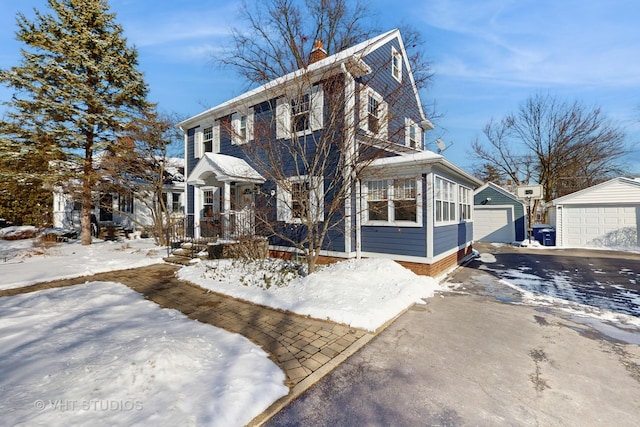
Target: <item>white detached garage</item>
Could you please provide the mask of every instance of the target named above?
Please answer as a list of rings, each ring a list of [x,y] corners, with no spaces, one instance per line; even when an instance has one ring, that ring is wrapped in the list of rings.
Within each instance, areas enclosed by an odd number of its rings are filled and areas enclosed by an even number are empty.
[[[640,227],[640,180],[619,177],[580,191],[561,197],[550,202],[548,214],[550,224],[555,225],[556,231],[556,245],[563,247],[600,247],[623,248],[640,248],[640,243],[638,231]]]

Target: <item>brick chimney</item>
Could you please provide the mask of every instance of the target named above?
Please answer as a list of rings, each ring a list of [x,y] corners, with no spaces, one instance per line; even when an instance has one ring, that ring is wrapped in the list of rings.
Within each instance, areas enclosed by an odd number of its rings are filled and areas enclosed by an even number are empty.
[[[321,60],[327,57],[328,56],[326,50],[325,50],[323,45],[323,41],[319,39],[317,39],[314,44],[312,51],[310,52],[309,63],[310,64],[312,64]]]

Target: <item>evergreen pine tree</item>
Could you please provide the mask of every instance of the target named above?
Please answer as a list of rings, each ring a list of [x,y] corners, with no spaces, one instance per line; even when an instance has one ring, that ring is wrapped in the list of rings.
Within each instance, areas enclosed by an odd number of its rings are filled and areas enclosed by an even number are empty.
[[[54,166],[42,173],[59,185],[72,178],[80,178],[82,183],[81,202],[82,244],[91,244],[91,227],[90,220],[93,188],[99,178],[94,166],[94,154],[111,145],[123,131],[134,116],[147,107],[146,96],[148,90],[141,73],[137,69],[137,51],[128,45],[121,26],[115,23],[115,14],[110,13],[107,0],[47,0],[53,14],[43,14],[36,10],[34,21],[29,21],[22,13],[17,16],[17,39],[25,44],[20,65],[0,72],[0,81],[15,90],[11,100],[5,103],[10,109],[0,124],[2,137],[1,155],[18,158],[30,152],[37,153],[43,158],[61,160],[48,163]]]

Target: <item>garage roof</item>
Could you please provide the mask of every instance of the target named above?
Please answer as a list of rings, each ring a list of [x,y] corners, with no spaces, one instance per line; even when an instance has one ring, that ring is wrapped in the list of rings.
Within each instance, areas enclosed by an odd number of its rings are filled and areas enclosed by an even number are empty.
[[[622,177],[618,177],[585,189],[570,194],[553,200],[549,203],[553,206],[571,204],[611,204],[634,203],[640,203],[640,180]]]

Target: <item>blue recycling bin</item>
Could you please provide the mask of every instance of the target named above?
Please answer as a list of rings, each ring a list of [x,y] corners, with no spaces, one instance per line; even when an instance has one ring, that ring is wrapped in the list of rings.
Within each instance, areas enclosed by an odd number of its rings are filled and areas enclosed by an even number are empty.
[[[556,234],[555,230],[551,228],[546,228],[548,229],[543,229],[540,231],[541,237],[541,242],[543,246],[555,246],[556,242]]]
[[[533,239],[544,245],[543,236],[543,232],[549,232],[546,230],[553,230],[552,226],[548,224],[534,224],[532,227],[532,235]]]

